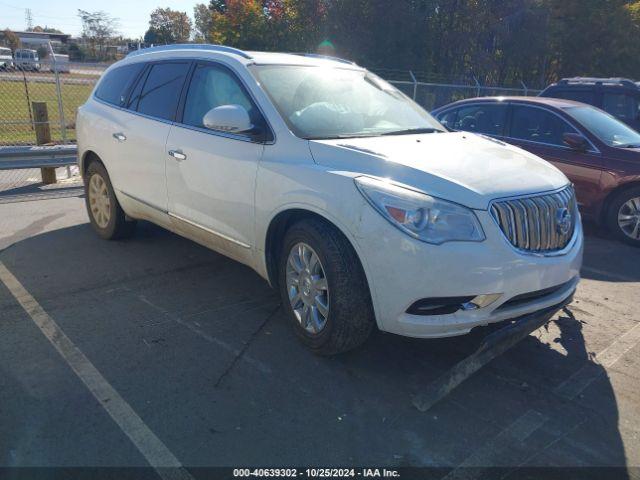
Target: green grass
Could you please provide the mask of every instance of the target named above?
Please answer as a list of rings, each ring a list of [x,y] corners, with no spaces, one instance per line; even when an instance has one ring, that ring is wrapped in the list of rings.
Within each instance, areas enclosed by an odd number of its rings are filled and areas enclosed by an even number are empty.
[[[62,133],[55,82],[32,82],[33,76],[27,76],[27,82],[26,89],[21,74],[11,74],[11,81],[6,77],[0,77],[0,145],[32,144],[36,143],[35,133],[31,125],[30,108],[30,102],[38,101],[47,103],[52,141],[56,143],[62,142]],[[75,121],[77,108],[85,102],[92,90],[95,78],[90,77],[82,80],[87,82],[80,84],[64,83],[68,79],[77,79],[77,76],[63,75],[61,87],[67,140],[75,140]]]

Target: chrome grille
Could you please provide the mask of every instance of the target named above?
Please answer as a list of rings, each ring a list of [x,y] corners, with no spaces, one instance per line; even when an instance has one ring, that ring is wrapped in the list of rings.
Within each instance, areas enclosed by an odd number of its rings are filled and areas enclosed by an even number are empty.
[[[543,253],[558,251],[566,247],[573,236],[578,215],[575,195],[573,187],[569,186],[555,193],[529,196],[493,202],[491,206],[491,213],[506,237],[513,246],[521,250],[530,252]]]

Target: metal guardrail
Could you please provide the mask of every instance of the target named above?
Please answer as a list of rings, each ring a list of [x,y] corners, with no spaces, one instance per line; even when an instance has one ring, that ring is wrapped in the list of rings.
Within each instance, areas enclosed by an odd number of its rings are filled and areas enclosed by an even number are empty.
[[[30,169],[33,168],[51,168],[74,165],[77,164],[77,145],[57,145],[55,146],[22,146],[0,147],[0,170]]]

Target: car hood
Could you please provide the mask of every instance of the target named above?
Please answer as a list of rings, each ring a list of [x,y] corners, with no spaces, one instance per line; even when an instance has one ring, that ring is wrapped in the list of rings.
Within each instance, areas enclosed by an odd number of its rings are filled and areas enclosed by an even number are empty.
[[[309,140],[311,155],[317,163],[331,168],[384,178],[419,189],[433,196],[462,204],[475,209],[487,209],[490,201],[497,198],[555,190],[569,184],[568,179],[556,168],[549,163],[523,150],[490,138],[468,133],[435,133],[429,134],[322,140]]]

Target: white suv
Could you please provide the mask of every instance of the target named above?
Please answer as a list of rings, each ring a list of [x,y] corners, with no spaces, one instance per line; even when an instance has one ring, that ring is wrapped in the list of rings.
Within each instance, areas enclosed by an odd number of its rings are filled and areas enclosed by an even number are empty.
[[[132,235],[136,219],[148,220],[250,266],[280,291],[285,312],[301,340],[317,353],[334,354],[360,345],[375,326],[384,331],[415,337],[441,337],[465,334],[471,328],[558,306],[570,298],[578,282],[582,256],[582,231],[572,186],[561,172],[546,162],[522,150],[491,139],[465,133],[450,133],[399,90],[366,70],[344,60],[316,56],[250,52],[214,45],[173,45],[137,51],[109,68],[77,116],[79,160],[86,186],[86,201],[91,223],[101,237],[111,239]]]

